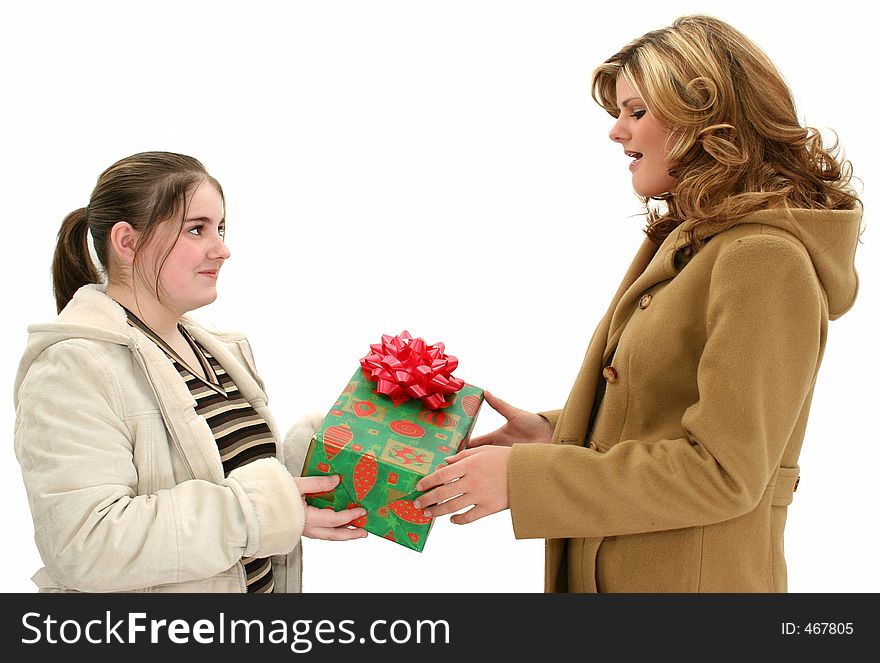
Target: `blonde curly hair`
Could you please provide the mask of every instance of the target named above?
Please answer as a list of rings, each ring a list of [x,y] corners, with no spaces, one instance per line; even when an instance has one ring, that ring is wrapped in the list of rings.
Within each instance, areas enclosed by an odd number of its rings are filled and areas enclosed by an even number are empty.
[[[670,172],[677,180],[674,190],[657,198],[666,202],[666,211],[649,210],[646,235],[659,242],[681,224],[693,246],[700,245],[698,229],[712,224],[715,230],[726,228],[753,211],[770,208],[851,209],[862,204],[851,186],[852,164],[839,158],[838,143],[826,148],[817,129],[800,126],[792,95],[780,73],[764,52],[735,28],[709,15],[682,16],[670,26],[640,36],[594,70],[592,81],[592,97],[611,115],[617,118],[616,81],[620,74],[635,88],[657,120],[671,131],[669,163],[674,164]]]

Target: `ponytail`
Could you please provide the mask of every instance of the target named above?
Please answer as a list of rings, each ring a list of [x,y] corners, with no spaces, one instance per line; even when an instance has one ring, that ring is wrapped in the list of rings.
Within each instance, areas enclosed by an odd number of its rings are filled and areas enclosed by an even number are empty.
[[[59,231],[52,266],[53,286],[57,310],[59,314],[80,287],[88,283],[101,283],[101,275],[91,259],[88,243],[88,208],[80,208],[66,216]]]

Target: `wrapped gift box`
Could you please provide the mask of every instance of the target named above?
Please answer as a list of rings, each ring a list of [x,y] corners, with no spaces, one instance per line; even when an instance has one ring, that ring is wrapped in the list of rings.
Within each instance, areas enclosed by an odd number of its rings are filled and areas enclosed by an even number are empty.
[[[483,400],[483,390],[466,384],[453,393],[444,394],[441,408],[431,409],[422,398],[402,399],[398,392],[394,397],[377,392],[381,384],[368,379],[369,370],[358,368],[312,439],[305,461],[303,475],[341,475],[341,481],[333,491],[307,497],[307,503],[320,508],[330,507],[336,510],[357,506],[365,508],[368,513],[351,524],[417,551],[423,550],[432,522],[411,502],[422,493],[414,486],[420,478],[433,472],[449,456],[465,447]]]

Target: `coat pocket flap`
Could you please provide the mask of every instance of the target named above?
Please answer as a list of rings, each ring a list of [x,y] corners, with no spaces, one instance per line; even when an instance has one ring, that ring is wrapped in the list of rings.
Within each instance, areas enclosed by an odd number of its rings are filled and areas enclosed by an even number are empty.
[[[799,465],[792,467],[780,467],[777,473],[776,481],[772,504],[775,506],[787,506],[793,502],[793,494],[796,490],[800,479],[799,472]]]

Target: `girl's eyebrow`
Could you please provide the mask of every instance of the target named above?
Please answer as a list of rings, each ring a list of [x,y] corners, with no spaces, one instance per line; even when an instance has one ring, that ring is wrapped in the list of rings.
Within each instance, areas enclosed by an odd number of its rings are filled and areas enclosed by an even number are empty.
[[[188,218],[183,221],[185,222],[210,222],[210,219],[207,217],[191,217],[193,218]]]
[[[632,102],[636,100],[642,101],[640,97],[635,97],[635,96],[629,98],[625,100],[620,104],[621,108],[627,108],[630,104]]]

